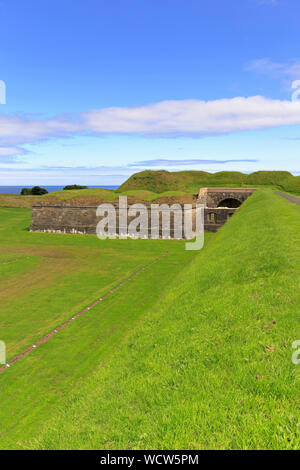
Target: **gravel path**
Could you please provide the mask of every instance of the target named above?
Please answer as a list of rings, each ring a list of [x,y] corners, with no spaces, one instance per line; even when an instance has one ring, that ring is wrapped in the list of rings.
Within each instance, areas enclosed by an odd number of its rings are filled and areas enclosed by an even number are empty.
[[[290,202],[295,203],[295,204],[300,205],[300,197],[293,196],[285,193],[279,192],[278,194],[283,197],[290,201]]]

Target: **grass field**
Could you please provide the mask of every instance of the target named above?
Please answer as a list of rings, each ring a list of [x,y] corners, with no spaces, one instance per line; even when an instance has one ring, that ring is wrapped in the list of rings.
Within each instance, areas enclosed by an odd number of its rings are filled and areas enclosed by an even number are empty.
[[[259,191],[245,203],[242,210],[231,219],[178,277],[163,299],[149,310],[142,323],[138,324],[112,359],[86,381],[82,389],[75,391],[61,408],[60,413],[31,445],[38,448],[163,449],[298,449],[300,441],[299,410],[299,369],[291,362],[292,342],[300,338],[299,308],[300,304],[300,238],[300,207],[292,204],[269,191]]]
[[[111,357],[144,314],[163,294],[170,282],[187,263],[196,255],[192,252],[186,253],[182,242],[135,240],[99,240],[94,236],[58,235],[41,234],[28,232],[31,211],[22,209],[0,209],[0,339],[6,341],[8,361],[66,320],[70,318],[142,267],[147,265],[167,250],[169,255],[147,269],[95,308],[79,318],[54,338],[14,364],[0,376],[0,448],[24,448],[26,442],[38,433],[42,424],[52,416],[57,405],[65,400],[67,394]]]
[[[9,358],[101,295],[123,279],[167,250],[169,255],[150,267],[121,289],[0,375],[0,448],[90,449],[298,449],[300,441],[300,419],[299,367],[291,362],[293,341],[300,339],[300,271],[300,208],[269,190],[261,190],[256,192],[217,234],[206,238],[205,248],[199,252],[186,252],[182,242],[115,240],[100,241],[92,236],[34,234],[27,232],[30,212],[23,209],[1,209],[0,241],[1,245],[0,265],[2,306],[0,317],[0,339],[7,338]]]

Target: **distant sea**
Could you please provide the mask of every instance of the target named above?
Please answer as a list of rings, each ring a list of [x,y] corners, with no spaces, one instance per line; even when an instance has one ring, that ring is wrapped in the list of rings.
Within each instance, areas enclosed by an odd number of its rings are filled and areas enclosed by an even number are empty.
[[[25,185],[21,186],[0,186],[0,193],[13,194],[20,194],[22,188],[27,187],[33,187],[30,185],[27,186]],[[52,192],[61,190],[66,186],[46,186],[42,185],[42,187],[46,189],[48,192]],[[97,186],[88,186],[88,188],[96,188],[113,189],[113,190],[118,188],[120,186],[103,186],[99,185]]]

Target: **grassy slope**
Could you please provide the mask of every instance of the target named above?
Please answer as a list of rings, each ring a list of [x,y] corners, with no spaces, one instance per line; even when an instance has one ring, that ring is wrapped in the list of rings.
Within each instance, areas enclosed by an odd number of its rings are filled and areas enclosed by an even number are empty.
[[[44,196],[22,196],[15,194],[6,195],[4,194],[0,194],[0,207],[31,208],[34,203],[41,202],[61,203],[59,201],[68,201],[73,204],[79,203],[80,204],[99,203],[103,201],[116,201],[119,196],[127,196],[130,204],[137,202],[164,202],[171,203],[177,201],[187,203],[193,203],[193,195],[182,191],[165,191],[162,193],[156,193],[148,190],[136,189],[119,192],[112,190],[108,190],[100,188],[90,188],[92,189],[76,190],[66,190],[58,191],[47,194]]]
[[[122,192],[130,190],[146,189],[157,193],[161,193],[169,190],[191,192],[197,193],[200,187],[221,186],[241,187],[246,186],[268,186],[283,190],[300,194],[300,177],[294,176],[288,172],[272,171],[261,171],[250,174],[245,174],[238,172],[227,172],[209,173],[201,171],[184,171],[180,172],[152,171],[148,170],[133,175],[124,183],[121,186],[118,191]]]
[[[121,346],[116,355],[91,377],[83,387],[64,403],[59,414],[47,426],[39,437],[32,442],[33,448],[79,448],[110,449],[118,448],[175,449],[248,449],[292,449],[299,448],[300,437],[299,418],[299,369],[291,363],[292,341],[299,339],[300,273],[300,208],[264,189],[248,199],[243,207],[182,273],[162,300],[157,302]]]
[[[7,343],[9,359],[86,306],[143,266],[151,262],[165,251],[169,251],[169,255],[142,273],[96,307],[85,314],[59,333],[47,343],[41,346],[0,375],[0,448],[25,448],[27,440],[37,434],[44,423],[55,414],[56,407],[63,402],[72,389],[78,389],[81,383],[111,357],[143,315],[162,295],[171,281],[196,254],[191,252],[185,253],[183,242],[140,240],[98,240],[96,236],[84,236],[29,233],[30,211],[22,209],[0,209],[0,339]]]
[[[27,208],[31,208],[33,203],[37,201],[37,200],[41,200],[42,197],[36,196],[23,196],[16,194],[0,194],[0,207],[6,207]]]
[[[117,191],[100,188],[93,188],[81,190],[58,191],[42,196],[25,196],[6,194],[0,194],[0,207],[31,207],[34,202],[43,201],[69,201],[75,203],[91,203],[105,201],[114,201],[121,195],[129,197],[129,203],[142,201],[149,202],[153,201],[170,203],[174,202],[193,203],[193,194],[197,194],[200,187],[268,187],[294,194],[300,195],[300,176],[294,176],[288,172],[280,171],[261,171],[250,174],[245,174],[238,172],[227,172],[209,173],[201,171],[184,171],[180,172],[154,171],[147,170],[133,175],[125,182],[121,186]]]

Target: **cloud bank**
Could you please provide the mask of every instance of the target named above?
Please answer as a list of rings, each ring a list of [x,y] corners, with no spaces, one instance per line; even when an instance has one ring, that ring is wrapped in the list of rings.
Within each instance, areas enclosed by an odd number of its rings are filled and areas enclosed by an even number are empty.
[[[179,160],[161,159],[157,159],[153,160],[140,161],[127,165],[130,167],[136,167],[134,166],[143,167],[155,167],[178,166],[186,166],[199,165],[216,164],[220,164],[248,162],[255,163],[259,161],[255,159],[236,159],[230,160],[198,159],[191,159]]]
[[[177,137],[195,137],[216,136],[243,131],[264,129],[273,127],[295,125],[300,125],[300,102],[294,102],[269,99],[259,96],[245,98],[241,97],[211,101],[189,100],[165,101],[137,107],[119,107],[91,110],[84,113],[53,117],[52,119],[42,119],[18,116],[0,115],[0,156],[10,156],[22,153],[20,146],[30,143],[35,143],[55,138],[66,138],[78,135],[90,135],[97,136],[114,134],[135,135],[154,138]]]

